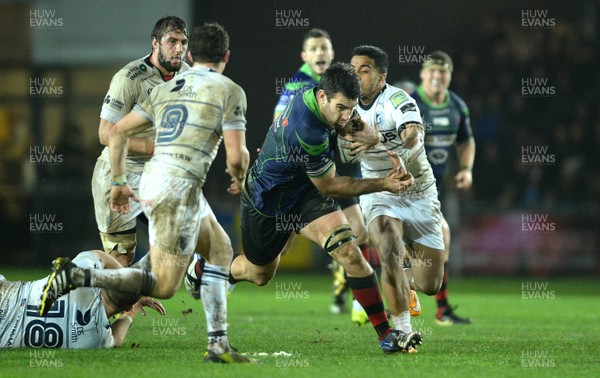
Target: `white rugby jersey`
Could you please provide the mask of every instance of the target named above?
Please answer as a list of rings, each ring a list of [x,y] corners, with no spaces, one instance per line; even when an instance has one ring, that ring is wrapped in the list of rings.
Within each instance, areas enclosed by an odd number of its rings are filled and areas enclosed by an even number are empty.
[[[168,175],[194,178],[204,183],[206,175],[217,153],[224,130],[245,130],[246,119],[245,115],[247,106],[245,93],[242,88],[227,77],[204,66],[196,66],[169,82],[156,87],[148,99],[135,106],[134,110],[153,123],[156,133],[154,157],[146,164],[145,171],[162,172]]]
[[[41,347],[71,349],[107,348],[115,345],[105,310],[101,300],[99,288],[78,288],[70,292],[56,301],[46,316],[40,318],[39,313],[40,300],[47,278],[35,281],[23,282],[12,282],[8,281],[0,282],[0,348],[19,347],[30,347],[37,348]],[[82,252],[72,261],[82,268],[98,269],[102,268],[100,260],[93,253]]]
[[[401,157],[407,151],[400,136],[401,131],[410,123],[422,124],[422,117],[414,99],[401,89],[390,85],[386,84],[383,90],[375,100],[367,108],[359,104],[357,109],[362,119],[371,126],[378,126],[380,133],[380,143],[373,148],[366,151],[361,160],[361,170],[363,178],[375,178],[384,177],[393,167],[386,150],[397,151]],[[406,170],[414,176],[414,185],[401,195],[412,195],[431,190],[431,187],[435,188],[435,179],[430,165],[427,159],[424,147],[422,147],[416,155],[410,158],[408,164],[405,160]]]
[[[148,98],[154,87],[165,82],[159,70],[152,64],[148,56],[129,63],[115,74],[112,79],[102,107],[100,117],[114,124],[127,115],[133,108],[137,104]],[[135,155],[133,156],[128,156],[126,162],[126,170],[138,173],[142,173],[144,164],[150,159],[151,155]],[[150,127],[149,128],[132,136],[149,139],[154,139],[154,129]],[[103,150],[100,159],[109,162],[109,149],[107,145]],[[183,72],[189,69],[189,65],[183,63],[179,73]],[[176,80],[177,76],[170,80]]]

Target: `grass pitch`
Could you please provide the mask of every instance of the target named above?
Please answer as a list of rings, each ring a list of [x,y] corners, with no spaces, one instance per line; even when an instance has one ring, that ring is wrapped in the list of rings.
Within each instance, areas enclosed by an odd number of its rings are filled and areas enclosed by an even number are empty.
[[[333,315],[329,313],[331,279],[328,275],[288,274],[281,273],[267,287],[256,287],[246,282],[238,285],[229,299],[229,333],[231,343],[242,352],[254,353],[259,365],[228,365],[206,364],[202,362],[206,337],[206,327],[201,302],[192,300],[182,288],[175,298],[163,302],[168,312],[164,318],[150,311],[145,318],[138,315],[122,347],[110,350],[36,350],[22,349],[1,351],[0,377],[46,376],[51,377],[99,377],[130,376],[196,377],[368,377],[399,376],[471,377],[600,376],[600,287],[597,279],[473,278],[450,281],[450,302],[461,305],[458,314],[475,318],[474,324],[467,326],[440,327],[434,323],[435,299],[420,295],[423,314],[413,320],[413,326],[423,334],[424,342],[417,354],[383,355],[371,326],[356,327],[350,321],[349,314]],[[48,271],[41,270],[29,271],[10,269],[2,272],[9,280],[42,278]]]

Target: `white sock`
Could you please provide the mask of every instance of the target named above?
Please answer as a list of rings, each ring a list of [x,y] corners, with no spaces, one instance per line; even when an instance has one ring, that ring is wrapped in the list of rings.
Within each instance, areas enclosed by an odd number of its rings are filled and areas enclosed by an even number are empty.
[[[221,353],[226,352],[228,348],[227,329],[227,282],[229,271],[227,267],[223,267],[206,263],[203,272],[200,290],[207,323],[208,345],[208,349],[216,353]]]
[[[408,333],[412,332],[412,327],[411,322],[410,313],[408,310],[402,312],[398,315],[397,316],[393,315],[390,315],[390,319],[393,323],[394,325],[394,329],[402,331],[406,333]]]
[[[353,301],[353,309],[357,311],[363,311],[363,307],[360,304],[355,298]]]

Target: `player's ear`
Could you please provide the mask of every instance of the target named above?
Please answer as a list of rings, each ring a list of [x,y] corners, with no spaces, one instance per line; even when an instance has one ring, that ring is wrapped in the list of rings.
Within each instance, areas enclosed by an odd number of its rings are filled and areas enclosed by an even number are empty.
[[[224,54],[222,61],[225,63],[228,63],[230,56],[230,50],[227,50]]]
[[[320,89],[318,91],[317,89],[316,97],[319,103],[322,104],[326,103],[327,101],[327,96],[324,90]]]
[[[303,62],[306,62],[306,54],[304,50],[301,53],[301,58]]]
[[[387,79],[387,75],[384,73],[382,73],[379,79],[380,83],[381,84],[385,83],[386,79]]]
[[[192,53],[189,50],[187,53],[188,60],[192,63],[194,62]]]
[[[152,41],[151,42],[153,50],[153,52],[156,48],[157,49],[159,44],[157,39],[155,38],[157,37],[152,37]]]

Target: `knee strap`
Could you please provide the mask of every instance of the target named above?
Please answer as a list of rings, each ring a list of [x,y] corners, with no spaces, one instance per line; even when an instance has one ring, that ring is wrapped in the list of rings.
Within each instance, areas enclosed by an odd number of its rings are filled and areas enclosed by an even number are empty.
[[[352,242],[356,240],[356,236],[348,224],[342,224],[328,231],[324,239],[323,248],[329,255],[331,255],[336,252],[345,245]]]

